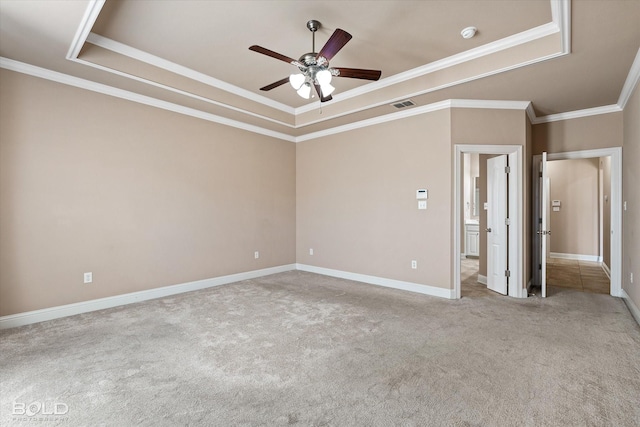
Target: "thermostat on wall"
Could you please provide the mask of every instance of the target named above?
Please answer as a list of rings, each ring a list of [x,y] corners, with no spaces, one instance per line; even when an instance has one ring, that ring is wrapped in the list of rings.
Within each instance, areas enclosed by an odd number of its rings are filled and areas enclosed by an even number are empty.
[[[424,200],[428,199],[428,193],[426,189],[418,189],[416,192],[416,198],[419,200]]]

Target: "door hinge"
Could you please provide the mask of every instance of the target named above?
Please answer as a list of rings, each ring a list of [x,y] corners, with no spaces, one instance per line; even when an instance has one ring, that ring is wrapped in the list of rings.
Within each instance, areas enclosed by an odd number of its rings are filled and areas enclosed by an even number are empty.
[[[510,270],[505,270],[505,275],[506,277],[510,277]]]
[[[541,270],[542,269],[542,265],[540,263],[538,269]]]
[[[539,224],[542,224],[542,218],[539,218],[538,221]]]
[[[506,218],[505,221],[505,225],[509,226],[510,224],[510,218]]]
[[[510,168],[511,167],[507,166],[505,168],[505,173],[509,174],[510,172]]]
[[[539,177],[542,178],[542,172],[539,172]]]

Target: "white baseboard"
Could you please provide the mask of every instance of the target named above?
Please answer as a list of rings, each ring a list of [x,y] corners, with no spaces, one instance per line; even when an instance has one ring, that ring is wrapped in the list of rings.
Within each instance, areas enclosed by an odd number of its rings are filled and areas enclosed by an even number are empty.
[[[605,265],[607,264],[603,262],[602,265],[602,267],[605,273],[609,279],[610,281],[611,279],[611,272],[609,266]]]
[[[549,257],[553,258],[573,260],[583,261],[598,262],[602,262],[602,257],[594,255],[573,254],[565,253],[559,253],[551,252]]]
[[[0,317],[0,329],[6,329],[64,317],[149,300],[163,297],[222,285],[297,269],[295,264],[280,266],[223,276],[153,289],[70,304]]]
[[[477,279],[478,282],[484,285],[487,285],[487,277],[483,275],[478,274]]]
[[[455,291],[452,289],[448,289],[432,286],[378,277],[342,271],[302,264],[296,264],[297,270],[305,271],[329,276],[362,282],[375,285],[397,289],[419,293],[427,295],[450,299],[455,299]]]
[[[635,304],[628,294],[626,292],[623,288],[620,293],[621,298],[623,298],[632,315],[638,324],[640,325],[640,310]]]

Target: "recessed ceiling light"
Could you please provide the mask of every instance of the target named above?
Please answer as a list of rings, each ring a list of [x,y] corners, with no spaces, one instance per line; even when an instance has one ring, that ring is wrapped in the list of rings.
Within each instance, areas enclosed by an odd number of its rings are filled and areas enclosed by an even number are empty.
[[[461,32],[461,34],[464,39],[469,39],[475,36],[477,29],[476,27],[475,27],[472,26],[464,28]]]

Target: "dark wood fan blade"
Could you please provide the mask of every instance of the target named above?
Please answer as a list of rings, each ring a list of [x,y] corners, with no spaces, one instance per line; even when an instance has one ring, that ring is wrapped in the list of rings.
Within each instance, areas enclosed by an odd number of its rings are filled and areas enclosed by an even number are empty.
[[[254,45],[248,48],[251,50],[271,57],[297,66],[302,66],[304,65],[294,59],[278,53],[257,45]]]
[[[316,58],[324,57],[328,62],[334,57],[337,52],[341,50],[352,37],[352,35],[341,29],[336,29],[332,35],[326,43],[318,54]]]
[[[268,85],[261,88],[259,89],[263,91],[268,91],[280,86],[289,82],[289,76],[278,81]]]
[[[323,97],[320,85],[318,84],[314,84],[316,91],[317,92],[321,102],[324,102],[332,100],[332,96],[330,95],[326,97]]]
[[[339,73],[337,77],[357,78],[358,79],[372,80],[376,81],[380,78],[381,74],[381,70],[358,69],[352,68],[348,68],[332,67],[333,69],[338,71]]]

